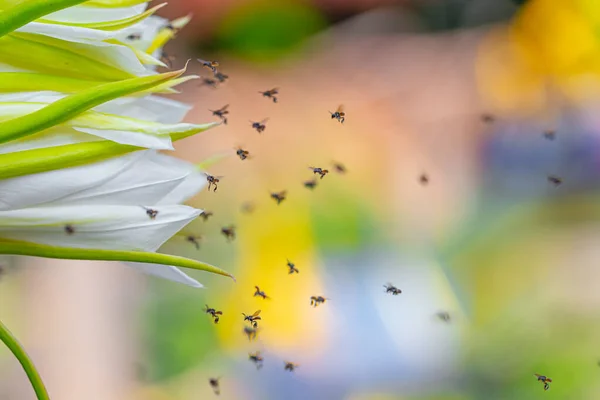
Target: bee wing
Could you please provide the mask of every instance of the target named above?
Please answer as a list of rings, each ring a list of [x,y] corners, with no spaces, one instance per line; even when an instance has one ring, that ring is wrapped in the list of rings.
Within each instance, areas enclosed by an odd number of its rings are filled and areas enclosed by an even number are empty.
[[[205,64],[209,64],[211,63],[207,61],[199,58],[197,58],[197,61],[204,65]]]
[[[336,112],[340,113],[344,112],[345,107],[344,106],[342,103],[341,105],[339,105],[336,111]]]
[[[221,311],[216,311],[215,314],[219,315],[223,315],[223,312]]]
[[[257,317],[261,312],[261,310],[257,310],[253,315],[252,313],[252,317]]]
[[[267,123],[265,122],[269,121],[270,118],[266,118],[261,121],[260,122],[261,125]]]
[[[224,106],[220,109],[217,111],[221,111],[222,112],[227,110],[229,106],[229,104],[228,104]]]
[[[276,87],[272,89],[267,91],[269,94],[273,95],[278,94],[279,89],[280,88]]]

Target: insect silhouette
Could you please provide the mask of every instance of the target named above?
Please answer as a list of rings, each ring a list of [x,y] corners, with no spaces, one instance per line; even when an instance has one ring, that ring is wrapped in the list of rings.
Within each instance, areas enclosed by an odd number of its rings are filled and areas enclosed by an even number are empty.
[[[209,380],[209,384],[213,390],[215,394],[216,395],[220,395],[220,391],[219,380],[221,378],[210,378]]]
[[[450,321],[450,317],[449,313],[444,311],[439,311],[441,312],[437,312],[436,315],[439,319],[445,322],[449,322]]]
[[[332,120],[333,119],[337,119],[340,123],[344,123],[345,119],[344,105],[340,105],[335,112],[328,111],[330,112]]]
[[[255,291],[253,296],[255,297],[258,296],[263,298],[264,299],[269,299],[270,297],[266,295],[266,294],[263,290],[262,292],[258,286],[255,286]]]
[[[152,220],[156,219],[157,215],[158,215],[159,211],[154,209],[142,206],[146,211],[146,213],[151,220]]]
[[[561,178],[557,176],[551,175],[546,179],[556,187],[562,184],[563,182],[562,178]]]
[[[273,88],[273,89],[265,91],[259,91],[264,97],[271,98],[274,103],[277,103],[278,101],[277,97],[274,96],[279,93],[278,90],[280,89],[276,88]]]
[[[325,301],[330,299],[326,298],[325,298],[321,296],[311,296],[310,301],[311,299],[311,303],[310,303],[313,307],[317,307],[320,303],[321,304],[325,303]]]
[[[236,150],[236,154],[240,159],[241,160],[246,160],[250,155],[249,151],[242,149],[244,148],[238,147]]]
[[[209,217],[213,216],[214,215],[213,212],[204,210],[200,215],[200,217],[202,217],[204,221],[207,221]]]
[[[294,263],[292,263],[288,258],[287,263],[287,265],[289,269],[289,270],[288,274],[299,273],[299,270],[296,268]]]
[[[299,365],[292,362],[286,361],[284,361],[284,370],[292,372],[296,369]]]
[[[556,132],[553,130],[547,130],[543,133],[543,137],[546,139],[550,140],[554,140],[556,137]]]
[[[131,41],[140,40],[142,38],[142,34],[140,33],[132,33],[126,37],[126,39]]]
[[[64,227],[65,232],[69,235],[71,235],[75,233],[75,228],[70,224],[66,224]]]
[[[207,305],[205,305],[205,312],[213,317],[215,325],[216,324],[218,323],[220,318],[219,316],[223,314],[222,311],[217,311],[216,309],[212,308]]]
[[[212,115],[219,117],[223,122],[226,126],[228,120],[226,116],[225,115],[229,114],[228,108],[229,106],[229,104],[228,104],[216,110],[208,110],[212,112]]]
[[[243,332],[248,338],[249,341],[251,341],[255,339],[257,335],[258,329],[253,327],[245,326]]]
[[[199,86],[198,84],[199,87],[204,86],[208,86],[214,89],[215,89],[218,87],[218,83],[215,79],[207,77],[201,77],[201,80]]]
[[[161,53],[160,60],[162,62],[165,64],[166,64],[169,69],[172,68],[173,64],[173,61],[175,61],[175,57],[168,54],[163,50]]]
[[[335,170],[335,171],[341,174],[345,174],[347,171],[346,167],[342,164],[334,161],[333,166]]]
[[[229,77],[229,76],[222,73],[218,71],[214,73],[214,77],[221,83],[224,83]]]
[[[314,179],[306,181],[303,183],[304,187],[305,187],[312,190],[313,189],[317,186],[317,181]]]
[[[322,178],[330,172],[326,169],[324,169],[316,167],[307,167],[312,170],[314,174],[318,174],[320,175],[320,179],[324,179]]]
[[[537,377],[537,380],[544,383],[544,390],[547,391],[550,387],[549,383],[553,382],[551,381],[553,380],[543,375],[537,374],[535,374],[533,375]]]
[[[264,359],[259,351],[258,351],[254,353],[249,353],[249,360],[255,364],[257,369],[257,370],[261,368],[262,368]]]
[[[208,191],[210,191],[211,187],[214,186],[214,190],[212,191],[216,192],[218,187],[217,186],[217,185],[223,177],[224,176],[215,176],[205,173],[204,174],[206,177],[208,184]]]
[[[242,314],[244,317],[244,321],[249,321],[253,327],[253,328],[257,328],[258,324],[256,321],[261,320],[261,317],[259,316],[261,312],[261,310],[257,310],[256,312],[251,315],[247,315],[243,313]]]
[[[286,197],[287,191],[285,190],[277,193],[271,193],[270,196],[272,198],[276,201],[278,205],[284,200],[286,199]]]
[[[390,283],[386,284],[388,285],[384,285],[385,290],[386,288],[386,293],[390,293],[393,295],[397,295],[402,293],[402,291]]]
[[[200,239],[203,237],[199,236],[191,235],[187,235],[186,237],[186,241],[187,241],[194,245],[197,250],[201,249],[200,248]]]
[[[244,213],[249,214],[253,213],[255,209],[255,205],[251,202],[245,202],[241,207],[241,211]]]
[[[217,61],[209,61],[201,59],[198,58],[197,60],[202,66],[207,68],[210,69],[215,75],[217,72],[217,67],[219,66],[219,62]]]
[[[427,174],[421,174],[419,178],[420,183],[423,185],[427,185],[429,182],[429,178]]]
[[[266,123],[269,119],[270,118],[266,118],[259,122],[250,121],[252,128],[256,130],[258,133],[262,133],[266,128]]]
[[[235,239],[236,235],[235,232],[235,228],[233,225],[229,225],[231,226],[221,228],[221,232],[226,238],[228,242]]]
[[[496,121],[494,116],[490,114],[485,113],[481,115],[481,121],[487,124],[490,124]]]

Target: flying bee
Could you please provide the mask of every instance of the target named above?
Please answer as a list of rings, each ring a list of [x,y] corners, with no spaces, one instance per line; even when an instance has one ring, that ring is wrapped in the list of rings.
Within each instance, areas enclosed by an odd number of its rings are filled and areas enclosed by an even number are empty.
[[[209,384],[213,390],[215,394],[216,395],[220,395],[219,378],[210,378],[209,380]]]
[[[191,235],[187,235],[186,237],[186,241],[187,241],[194,245],[197,250],[201,249],[200,248],[200,241],[202,238],[201,236]]]
[[[261,368],[262,368],[264,360],[259,351],[258,351],[254,353],[249,353],[249,360],[255,364],[257,368],[257,370]]]
[[[212,191],[216,192],[217,190],[217,185],[223,177],[224,176],[213,176],[209,174],[205,173],[204,174],[206,177],[208,184],[208,189],[210,192],[211,186],[214,186],[214,190]]]
[[[66,224],[64,227],[65,232],[69,235],[71,235],[75,233],[75,228],[70,224]]]
[[[263,97],[271,98],[275,104],[278,100],[276,96],[279,92],[278,93],[279,88],[273,88],[273,89],[265,91],[259,91],[259,93],[261,93]]]
[[[244,213],[249,214],[253,213],[255,209],[255,204],[249,201],[244,203],[243,203],[241,207],[241,211]]]
[[[288,371],[293,372],[299,365],[292,362],[284,361],[284,370]]]
[[[216,78],[220,83],[224,83],[229,77],[228,75],[221,73],[223,72],[218,71],[216,72],[214,72],[214,78]]]
[[[284,200],[286,199],[286,197],[287,191],[285,190],[277,193],[271,193],[270,196],[272,198],[276,201],[278,205]]]
[[[326,300],[330,300],[327,298],[325,298],[321,296],[311,296],[310,301],[311,299],[311,305],[314,307],[316,307],[320,304],[325,303]]]
[[[168,54],[163,50],[161,53],[160,60],[162,62],[165,64],[166,64],[169,69],[172,68],[173,64],[173,61],[175,61],[175,57]]]
[[[266,118],[259,122],[250,121],[251,125],[252,128],[257,130],[258,133],[262,133],[266,128],[266,123],[269,119],[270,118]]]
[[[211,308],[207,305],[206,305],[205,312],[213,317],[215,325],[216,324],[218,323],[220,318],[219,316],[223,314],[222,311],[217,311],[216,309],[212,308]]]
[[[211,217],[213,214],[213,212],[204,210],[200,215],[200,217],[202,217],[204,221],[207,221],[209,217]]]
[[[262,292],[258,286],[255,286],[255,292],[253,296],[255,297],[258,296],[263,298],[264,299],[270,299],[270,297],[266,295],[266,294],[263,290]]]
[[[237,148],[236,149],[236,154],[240,159],[241,160],[246,160],[250,155],[249,151],[242,149],[244,148],[239,147]]]
[[[494,122],[495,122],[495,118],[493,115],[486,113],[485,113],[481,115],[481,121],[487,124],[490,124]]]
[[[217,110],[208,110],[212,112],[212,115],[219,117],[223,122],[226,126],[228,119],[227,121],[227,117],[224,116],[230,113],[229,112],[228,110],[229,104],[228,104]]]
[[[543,134],[543,137],[549,140],[554,140],[556,137],[556,133],[554,130],[548,129],[550,130],[546,130]]]
[[[289,269],[289,270],[288,274],[299,273],[299,270],[296,268],[294,263],[293,263],[288,259],[287,261],[287,265]]]
[[[202,66],[207,68],[211,70],[213,73],[213,74],[217,73],[217,67],[219,66],[219,62],[217,61],[209,61],[203,60],[198,58],[197,61],[200,62]]]
[[[258,329],[253,327],[245,326],[243,332],[248,338],[249,341],[251,341],[255,339],[257,335]]]
[[[317,184],[317,181],[314,179],[306,181],[303,184],[306,188],[311,189],[311,190],[315,188]]]
[[[258,324],[256,321],[261,320],[261,318],[259,315],[261,312],[261,310],[257,310],[254,314],[250,315],[247,315],[243,313],[242,314],[244,317],[244,321],[249,321],[253,327],[253,328],[257,328]]]
[[[326,169],[324,169],[316,167],[307,167],[312,170],[314,174],[318,174],[320,175],[320,179],[324,179],[323,178],[329,171]]]
[[[429,178],[427,174],[424,173],[420,175],[419,180],[422,185],[427,185],[429,182]]]
[[[450,316],[448,312],[444,311],[440,311],[435,314],[439,319],[445,322],[449,322],[450,320]]]
[[[384,285],[385,290],[386,288],[386,293],[390,293],[393,295],[397,295],[402,293],[402,291],[390,283],[386,284],[388,285]]]
[[[545,376],[538,374],[534,374],[534,376],[536,376],[538,381],[540,381],[544,383],[544,390],[547,391],[550,387],[549,383],[553,382],[551,381],[553,380]]]
[[[335,171],[341,174],[345,174],[347,171],[346,167],[342,164],[334,161],[333,166],[335,170]]]
[[[217,84],[218,82],[214,79],[206,77],[201,77],[201,81],[199,85],[197,86],[208,86],[214,89],[216,89],[218,85]]]
[[[333,112],[329,111],[332,119],[337,119],[340,123],[344,123],[345,119],[344,105],[340,105],[335,112]]]
[[[563,182],[562,178],[561,178],[557,176],[551,175],[547,177],[548,181],[555,185],[553,186],[558,186],[562,184]]]
[[[140,206],[146,210],[146,213],[151,220],[152,220],[156,219],[157,215],[158,215],[159,211],[154,209],[142,206]]]
[[[226,238],[228,242],[235,239],[236,235],[235,232],[235,228],[233,225],[229,225],[231,226],[221,228],[221,232]]]
[[[140,40],[142,38],[142,34],[140,33],[132,33],[126,37],[126,39],[131,41]]]

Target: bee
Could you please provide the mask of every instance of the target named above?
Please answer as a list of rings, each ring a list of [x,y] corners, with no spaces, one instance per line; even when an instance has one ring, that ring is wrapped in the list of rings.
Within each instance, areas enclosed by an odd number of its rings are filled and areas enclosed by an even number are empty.
[[[228,241],[229,242],[234,239],[235,239],[236,235],[235,232],[235,228],[233,225],[229,225],[231,226],[221,228],[221,233],[225,236]]]
[[[306,188],[311,189],[311,190],[315,188],[317,184],[317,181],[314,179],[306,181],[303,184]]]
[[[287,265],[289,269],[289,274],[298,273],[299,273],[299,270],[296,268],[294,263],[292,263],[288,258],[287,261]]]
[[[253,327],[253,328],[257,328],[258,324],[256,321],[261,320],[261,317],[259,316],[261,312],[261,310],[257,310],[256,312],[251,315],[247,315],[243,313],[242,314],[244,317],[244,321],[249,321]]]
[[[314,307],[316,307],[320,304],[325,303],[326,300],[330,300],[327,298],[325,298],[321,296],[311,296],[310,301],[311,299],[311,305]]]
[[[240,159],[241,160],[246,160],[250,155],[249,151],[242,149],[244,148],[239,147],[237,148],[236,149],[236,154]]]
[[[163,50],[161,53],[160,60],[161,61],[165,64],[166,64],[169,69],[172,68],[173,64],[173,61],[175,61],[175,57],[168,54]]]
[[[437,312],[436,315],[438,318],[445,322],[449,322],[450,321],[450,317],[449,313],[444,311],[439,311],[441,312]]]
[[[265,91],[259,91],[263,96],[264,97],[271,98],[275,104],[279,100],[274,96],[279,93],[278,90],[280,89],[276,88],[273,88],[273,89]]]
[[[263,358],[258,351],[254,353],[249,353],[249,360],[254,363],[256,364],[257,370],[261,368],[262,368],[264,359]]]
[[[204,210],[200,215],[200,217],[202,217],[204,221],[207,221],[209,217],[211,217],[213,214],[213,212]]]
[[[254,212],[255,207],[253,203],[251,202],[247,202],[243,204],[242,203],[241,211],[245,213],[250,214],[253,212]]]
[[[257,329],[253,327],[245,326],[243,332],[248,338],[249,341],[253,340],[256,338],[258,330]]]
[[[266,118],[259,122],[250,121],[252,128],[257,130],[258,133],[262,133],[266,128],[266,123],[269,119],[270,118]]]
[[[197,86],[208,86],[213,88],[214,89],[218,88],[217,87],[217,81],[211,78],[205,77],[201,77],[201,83]]]
[[[212,191],[216,192],[217,190],[217,185],[223,177],[224,176],[213,176],[209,174],[205,173],[204,174],[206,177],[208,184],[208,189],[210,192],[211,186],[214,186],[214,190]]]
[[[229,112],[228,110],[229,104],[228,104],[217,110],[208,110],[212,112],[212,115],[219,117],[223,122],[226,126],[228,119],[227,121],[227,117],[224,116],[230,113]]]
[[[423,174],[420,175],[419,180],[422,185],[427,185],[429,183],[429,179],[428,175],[423,173]]]
[[[402,291],[390,283],[386,284],[388,285],[384,285],[385,290],[386,288],[386,293],[390,293],[393,295],[397,295],[402,293]]]
[[[278,205],[284,200],[286,199],[286,197],[287,191],[286,190],[276,193],[271,193],[270,196],[276,201]]]
[[[203,237],[199,236],[191,235],[187,235],[186,237],[186,241],[187,241],[194,245],[197,250],[201,249],[200,248],[200,244],[199,240]]]
[[[486,113],[485,113],[481,115],[481,121],[487,124],[490,124],[494,122],[495,122],[495,118],[493,115]]]
[[[563,182],[562,178],[561,178],[557,176],[551,175],[547,177],[548,181],[556,186],[556,187],[562,184]]]
[[[157,215],[158,215],[159,211],[154,209],[142,206],[146,211],[146,213],[151,220],[152,220],[156,219]]]
[[[340,123],[344,123],[345,119],[344,105],[340,105],[335,112],[333,112],[329,111],[332,119],[337,119]]]
[[[209,383],[215,394],[216,395],[220,395],[219,379],[221,379],[220,377],[218,378],[211,378],[209,379]]]
[[[334,161],[333,166],[335,170],[335,171],[341,174],[345,174],[347,171],[346,167],[342,164]]]
[[[534,376],[536,376],[538,381],[540,381],[544,383],[544,390],[547,391],[550,387],[549,383],[553,382],[551,381],[553,380],[545,376],[538,374],[534,374]]]
[[[207,305],[205,305],[205,312],[213,317],[215,325],[216,324],[219,322],[219,315],[223,315],[222,311],[217,311],[216,309],[212,308],[211,308]]]
[[[70,224],[66,224],[64,227],[65,232],[69,235],[71,235],[75,233],[75,228]]]
[[[329,171],[326,169],[325,169],[314,167],[307,167],[312,170],[314,174],[319,174],[321,180]]]
[[[221,83],[224,83],[229,77],[229,76],[222,73],[218,71],[214,73],[214,77]]]
[[[288,371],[293,372],[299,365],[292,362],[284,361],[284,370]]]
[[[255,292],[253,296],[255,297],[258,296],[263,298],[264,299],[270,299],[270,297],[266,295],[266,294],[263,290],[262,292],[258,286],[255,286]]]
[[[554,140],[556,137],[556,133],[554,130],[548,129],[550,130],[546,130],[543,134],[543,137],[549,140]]]
[[[140,40],[142,38],[142,34],[140,33],[132,33],[126,37],[126,39],[131,41]]]
[[[209,69],[215,74],[217,73],[217,67],[219,66],[219,62],[217,61],[209,61],[203,60],[198,58],[197,61],[200,62],[203,67],[205,67]]]

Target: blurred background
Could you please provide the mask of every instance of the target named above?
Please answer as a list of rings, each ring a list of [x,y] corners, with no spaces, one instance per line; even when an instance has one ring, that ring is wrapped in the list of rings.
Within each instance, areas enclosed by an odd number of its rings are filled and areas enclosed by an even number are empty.
[[[595,109],[597,55],[584,57],[575,50],[595,51],[597,44],[587,46],[586,21],[566,2],[486,0],[171,0],[163,16],[171,19],[193,12],[194,20],[165,48],[177,69],[189,58],[216,59],[229,79],[213,88],[197,80],[188,82],[176,98],[194,105],[186,120],[194,123],[215,120],[210,111],[229,104],[228,124],[177,145],[177,155],[195,163],[226,155],[207,170],[223,177],[217,192],[203,191],[189,204],[215,213],[206,221],[196,220],[185,231],[202,237],[199,251],[182,236],[173,238],[162,250],[215,264],[237,275],[237,284],[219,276],[190,272],[207,287],[199,290],[141,275],[118,264],[6,259],[0,283],[0,308],[4,321],[28,348],[55,399],[189,400],[217,398],[207,380],[219,377],[221,399],[459,400],[484,399],[597,399],[600,395],[600,301],[598,260],[600,135]],[[24,374],[5,349],[0,348],[1,399],[33,399]],[[256,340],[244,336],[242,316],[260,309],[262,318]],[[302,184],[314,177],[308,166],[327,168],[330,172],[311,191]],[[342,126],[328,114],[343,103],[347,118]],[[203,310],[206,304],[224,312],[217,325]],[[260,350],[265,366],[258,371],[247,355]],[[234,224],[237,238],[229,243],[219,229]],[[554,381],[546,393],[533,374],[547,375]],[[280,87],[278,104],[257,93]],[[278,206],[268,194],[287,189],[287,199]],[[269,117],[265,131],[259,135],[249,124]],[[324,305],[310,307],[310,295],[330,298]],[[239,145],[250,152],[251,158],[241,161],[234,153]],[[397,297],[384,292],[387,282],[403,290]],[[210,71],[195,63],[191,72],[210,78]],[[287,259],[294,262],[300,274],[288,275]],[[252,297],[257,284],[271,299]],[[285,360],[300,364],[294,372],[284,371]],[[333,164],[341,163],[347,172],[337,172]]]

